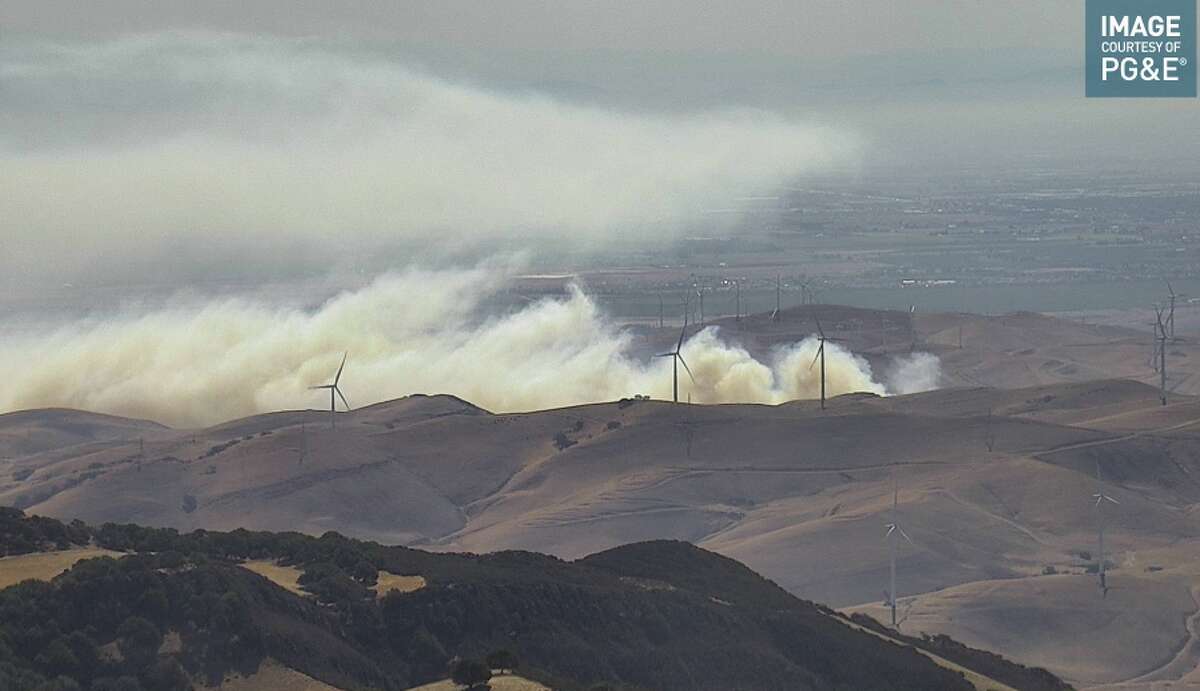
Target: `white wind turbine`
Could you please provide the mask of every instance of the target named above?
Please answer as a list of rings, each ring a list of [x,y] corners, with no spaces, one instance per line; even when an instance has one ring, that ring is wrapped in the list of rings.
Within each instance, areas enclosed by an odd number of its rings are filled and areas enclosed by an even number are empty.
[[[776,306],[770,317],[771,321],[779,321],[781,317],[781,289],[782,283],[781,274],[777,274],[776,291]]]
[[[673,351],[659,354],[655,357],[671,357],[673,362],[673,403],[679,403],[678,374],[678,366],[681,362],[694,384],[695,379],[681,353],[682,344],[685,337],[687,326],[687,311],[685,308],[684,321],[676,347]]]
[[[893,504],[891,514],[891,522],[886,525],[885,539],[889,544],[890,582],[889,589],[884,591],[885,599],[885,605],[890,607],[891,613],[891,623],[894,628],[897,624],[896,563],[897,541],[900,536],[913,545],[911,539],[899,524],[897,516],[898,496],[898,488],[894,466],[892,472],[893,486]]]
[[[1167,365],[1165,349],[1167,342],[1167,327],[1163,319],[1163,308],[1155,306],[1156,313],[1158,344],[1157,354],[1159,358],[1158,363],[1158,372],[1160,376],[1160,399],[1163,406],[1167,406],[1167,392],[1166,388],[1167,378],[1167,373],[1166,369]]]
[[[814,315],[818,331],[818,335],[819,347],[809,368],[811,370],[818,360],[820,361],[820,406],[821,410],[825,410],[826,394],[826,376],[825,353],[825,345],[826,341],[839,341],[845,339],[832,338],[826,337],[819,321]]]
[[[911,304],[909,312],[910,316],[909,320],[910,334],[910,352],[915,350],[917,337],[915,327],[915,312],[916,308],[915,304]]]
[[[1166,325],[1169,330],[1169,336],[1172,341],[1175,340],[1175,322],[1174,318],[1177,295],[1174,291],[1169,281],[1166,282],[1169,293],[1169,313],[1166,321]]]
[[[1098,567],[1099,585],[1102,591],[1102,596],[1106,597],[1108,589],[1106,578],[1106,563],[1104,545],[1104,529],[1103,510],[1104,502],[1109,502],[1115,505],[1120,503],[1103,492],[1100,465],[1098,461],[1096,465],[1097,491],[1092,496],[1095,502],[1098,536]]]
[[[310,387],[310,390],[327,389],[330,391],[330,412],[331,428],[336,428],[336,401],[335,396],[340,397],[348,412],[351,408],[339,387],[340,378],[348,356],[348,350],[344,355],[333,381],[331,384]]]

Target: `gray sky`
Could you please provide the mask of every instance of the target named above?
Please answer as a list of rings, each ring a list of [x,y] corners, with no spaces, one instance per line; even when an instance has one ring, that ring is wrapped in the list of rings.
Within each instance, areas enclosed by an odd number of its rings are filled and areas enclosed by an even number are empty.
[[[62,0],[10,0],[0,7],[0,24],[10,31],[57,36],[92,37],[185,28],[314,37],[355,37],[402,42],[415,42],[467,50],[629,51],[725,53],[817,57],[1039,46],[1058,37],[1062,29],[1073,30],[1083,11],[1079,0],[1008,0],[999,3],[976,0],[808,0],[705,1],[685,0],[510,0],[483,3],[476,0],[387,1],[273,1],[107,0],[85,3]]]

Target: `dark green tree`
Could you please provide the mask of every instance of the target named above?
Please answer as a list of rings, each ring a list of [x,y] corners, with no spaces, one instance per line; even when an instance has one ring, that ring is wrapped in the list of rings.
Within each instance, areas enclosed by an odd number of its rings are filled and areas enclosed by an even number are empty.
[[[486,659],[487,666],[493,670],[499,670],[501,674],[514,672],[519,667],[519,661],[516,655],[507,649],[499,649],[489,654]]]
[[[118,630],[118,646],[122,655],[131,668],[137,670],[144,668],[154,661],[162,641],[162,636],[158,629],[149,621],[141,617],[132,616],[124,620]]]
[[[482,691],[490,688],[488,682],[491,678],[491,669],[484,662],[473,659],[456,659],[451,662],[450,671],[451,680],[456,684],[464,687],[469,691]]]

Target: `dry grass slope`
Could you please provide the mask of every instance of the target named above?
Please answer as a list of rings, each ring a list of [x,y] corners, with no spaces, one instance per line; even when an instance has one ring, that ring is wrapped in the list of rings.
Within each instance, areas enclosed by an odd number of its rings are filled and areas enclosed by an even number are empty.
[[[493,691],[551,691],[548,687],[516,675],[493,676],[489,682]],[[462,688],[447,679],[433,683],[413,688],[409,691],[458,691]]]
[[[416,591],[426,586],[426,579],[422,576],[409,576],[393,574],[386,571],[379,571],[375,589],[378,598],[382,598],[391,592],[407,593]]]
[[[227,679],[217,687],[198,685],[197,689],[214,689],[218,691],[343,691],[335,687],[324,683],[282,665],[276,661],[268,658],[260,666],[258,672],[247,677],[234,676]]]
[[[0,558],[0,589],[31,579],[48,581],[71,568],[75,563],[83,559],[106,556],[119,557],[121,553],[103,549],[91,548],[83,548],[52,552],[41,552]]]
[[[1018,691],[1011,687],[929,652],[918,648],[913,649],[929,658],[941,667],[960,673],[975,687],[976,691]],[[863,627],[851,622],[838,619],[843,623],[857,630],[865,632],[895,644],[907,647],[911,647],[901,641],[869,628]]]
[[[241,566],[270,580],[284,589],[299,595],[309,595],[299,583],[299,579],[303,572],[293,567],[280,565],[272,561],[258,560],[250,560],[241,564]]]

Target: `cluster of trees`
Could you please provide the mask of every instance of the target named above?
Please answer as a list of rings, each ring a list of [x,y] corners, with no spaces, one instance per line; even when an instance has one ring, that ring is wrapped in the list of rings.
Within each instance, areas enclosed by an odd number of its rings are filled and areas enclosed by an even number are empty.
[[[158,555],[134,555],[118,560],[107,558],[85,560],[52,583],[27,581],[0,592],[0,688],[183,691],[192,687],[188,671],[218,679],[228,669],[254,670],[264,655],[261,633],[253,621],[245,592],[237,583],[219,573],[187,564],[177,552]],[[178,656],[158,654],[168,631],[189,643]]]
[[[505,649],[501,649],[491,652],[484,660],[457,658],[452,659],[449,666],[449,674],[451,681],[458,685],[465,687],[467,691],[485,691],[491,687],[489,683],[494,673],[511,674],[516,670],[519,664],[518,658],[512,652]]]
[[[27,516],[19,509],[0,505],[0,557],[43,551],[68,549],[73,546],[87,545],[90,541],[91,535],[90,529],[80,521],[74,521],[69,524],[64,524],[56,520],[37,516]]]

